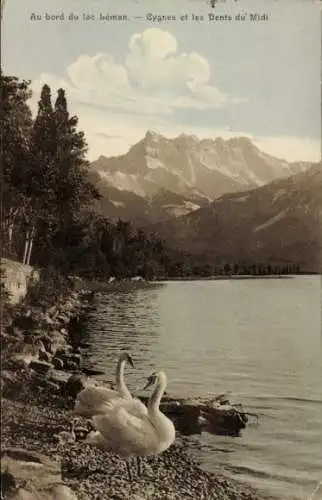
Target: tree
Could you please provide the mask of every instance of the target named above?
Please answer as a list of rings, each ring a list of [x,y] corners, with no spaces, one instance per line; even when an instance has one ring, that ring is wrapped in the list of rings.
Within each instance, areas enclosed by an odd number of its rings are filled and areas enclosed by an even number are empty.
[[[61,218],[60,222],[64,222],[67,212],[70,216],[79,210],[101,196],[91,183],[87,180],[87,172],[89,165],[86,156],[88,148],[85,138],[84,132],[77,130],[78,118],[75,116],[70,117],[67,107],[67,102],[64,89],[59,89],[57,98],[55,104],[54,117],[56,136],[57,157],[56,182],[56,188],[57,209],[60,214]]]
[[[231,265],[229,263],[225,263],[224,266],[224,274],[226,275],[230,275],[232,272]]]
[[[27,170],[27,179],[22,185],[29,202],[25,217],[27,227],[23,258],[23,263],[30,263],[32,250],[39,226],[41,220],[46,219],[50,221],[54,213],[55,157],[55,152],[56,148],[53,115],[53,110],[51,100],[51,91],[49,85],[44,85],[42,89],[40,99],[38,105],[38,112],[32,128],[30,140],[30,150],[29,167]]]
[[[2,137],[1,158],[1,193],[2,197],[1,204],[1,220],[2,238],[5,249],[10,257],[12,250],[13,239],[15,226],[20,223],[29,200],[22,186],[25,176],[25,172],[28,167],[30,154],[29,147],[30,134],[32,122],[32,115],[26,101],[31,97],[30,82],[25,80],[20,80],[16,77],[10,76],[4,76],[2,71],[0,75],[2,108],[1,119],[1,133]]]
[[[78,118],[69,116],[64,89],[59,89],[57,98],[53,109],[50,87],[45,84],[42,89],[39,103],[37,116],[32,130],[31,145],[30,191],[31,197],[26,244],[24,255],[25,261],[29,264],[33,245],[42,246],[44,241],[54,240],[54,235],[60,231],[66,232],[69,225],[73,225],[84,206],[99,196],[97,190],[87,181],[87,169],[89,164],[86,158],[87,146],[83,132],[77,130]]]

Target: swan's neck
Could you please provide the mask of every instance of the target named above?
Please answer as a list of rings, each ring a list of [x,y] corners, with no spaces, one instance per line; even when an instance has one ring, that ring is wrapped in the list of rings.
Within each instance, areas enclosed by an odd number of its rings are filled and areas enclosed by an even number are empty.
[[[128,389],[125,384],[124,378],[125,360],[122,360],[118,362],[116,372],[116,388],[118,392],[123,396],[121,397],[130,398],[131,398],[131,395]]]
[[[150,398],[149,402],[148,403],[148,410],[150,414],[155,415],[161,413],[159,407],[160,403],[166,387],[166,382],[161,380],[157,384],[153,393]]]

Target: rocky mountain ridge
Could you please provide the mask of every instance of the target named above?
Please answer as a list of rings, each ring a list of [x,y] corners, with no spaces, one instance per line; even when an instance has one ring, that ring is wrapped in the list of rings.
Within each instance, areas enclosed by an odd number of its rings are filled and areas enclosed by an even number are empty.
[[[92,164],[92,168],[114,188],[135,192],[138,196],[151,197],[161,188],[180,194],[205,198],[212,200],[228,192],[233,192],[261,186],[278,178],[282,178],[298,173],[306,168],[306,162],[290,163],[274,157],[263,152],[246,137],[241,137],[225,140],[221,138],[199,140],[196,136],[183,134],[171,139],[151,131],[147,131],[145,137],[140,141],[132,146],[126,154],[109,158],[102,156]]]
[[[207,205],[212,201],[224,194],[244,191],[264,185],[276,179],[288,177],[306,170],[310,164],[306,162],[289,163],[262,152],[248,138],[242,137],[225,140],[221,138],[209,139],[199,139],[193,135],[182,134],[177,137],[170,139],[148,130],[145,137],[131,147],[127,153],[109,158],[102,156],[92,163],[90,170],[90,178],[102,193],[103,199],[99,204],[100,210],[108,216],[126,218],[136,223],[156,222],[187,214]]]

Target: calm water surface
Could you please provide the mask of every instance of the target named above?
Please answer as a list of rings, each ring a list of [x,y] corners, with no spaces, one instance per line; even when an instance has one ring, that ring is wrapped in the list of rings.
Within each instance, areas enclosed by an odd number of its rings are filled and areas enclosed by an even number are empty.
[[[194,396],[231,391],[230,400],[243,403],[247,411],[260,414],[259,426],[249,425],[240,438],[222,437],[205,434],[192,438],[194,452],[208,470],[220,469],[228,475],[249,483],[275,498],[282,500],[306,500],[322,478],[322,351],[321,328],[321,282],[319,277],[304,277],[288,279],[174,282],[166,283],[158,288],[109,293],[100,297],[97,309],[89,315],[87,330],[91,345],[87,355],[91,364],[105,373],[101,380],[113,380],[116,362],[120,349],[128,348],[136,362],[136,370],[127,369],[128,386],[134,391],[142,387],[146,376],[155,369],[165,369],[169,380],[168,392],[172,395]],[[313,499],[322,498],[322,488]]]

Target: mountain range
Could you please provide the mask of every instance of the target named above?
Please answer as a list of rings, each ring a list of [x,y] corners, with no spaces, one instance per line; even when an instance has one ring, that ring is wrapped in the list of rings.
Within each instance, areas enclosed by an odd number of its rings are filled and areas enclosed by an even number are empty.
[[[205,206],[223,194],[244,191],[264,185],[278,178],[284,178],[305,170],[309,164],[304,162],[289,163],[264,153],[247,138],[242,137],[225,140],[221,138],[199,140],[196,136],[182,134],[172,140],[154,132],[148,130],[144,138],[132,146],[126,154],[110,157],[101,156],[90,165],[90,178],[104,196],[96,207],[107,216],[125,218],[139,224],[162,221],[191,212]]]
[[[247,138],[242,137],[225,140],[221,138],[199,140],[196,136],[182,134],[172,140],[157,133],[148,131],[143,139],[132,146],[126,154],[110,157],[101,156],[90,166],[89,177],[103,196],[96,204],[96,210],[112,219],[120,218],[158,234],[172,248],[190,253],[210,262],[235,262],[239,261],[260,262],[290,262],[298,264],[306,271],[321,271],[321,239],[319,235],[322,213],[322,180],[321,165],[304,162],[291,163],[264,153]]]

